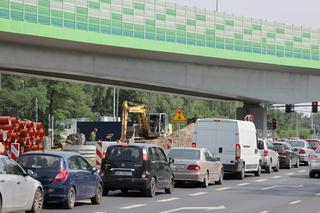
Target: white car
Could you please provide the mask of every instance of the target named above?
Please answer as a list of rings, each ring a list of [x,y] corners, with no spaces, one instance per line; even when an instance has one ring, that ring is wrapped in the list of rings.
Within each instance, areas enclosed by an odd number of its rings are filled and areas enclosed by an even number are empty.
[[[4,156],[0,156],[0,212],[4,213],[9,212],[25,211],[29,213],[39,213],[42,211],[43,203],[43,189],[41,183],[34,179],[29,175],[15,162]]]

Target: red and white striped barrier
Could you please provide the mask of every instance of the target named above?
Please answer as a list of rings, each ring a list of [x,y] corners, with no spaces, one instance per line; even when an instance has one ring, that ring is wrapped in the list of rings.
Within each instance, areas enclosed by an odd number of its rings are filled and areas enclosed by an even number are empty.
[[[12,160],[16,161],[18,159],[20,151],[20,144],[18,143],[15,143],[11,144],[11,153],[10,155]]]
[[[102,162],[103,156],[103,142],[99,141],[97,141],[96,144],[96,166],[100,168]]]

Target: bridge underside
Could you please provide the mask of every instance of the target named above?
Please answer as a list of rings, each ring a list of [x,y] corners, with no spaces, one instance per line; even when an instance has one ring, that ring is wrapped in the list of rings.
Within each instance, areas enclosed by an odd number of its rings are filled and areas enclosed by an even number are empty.
[[[160,53],[120,49],[121,48],[87,46],[81,43],[69,42],[39,38],[0,34],[0,69],[6,73],[25,74],[49,78],[69,80],[109,85],[128,88],[132,88],[178,94],[212,99],[235,100],[258,103],[264,102],[275,103],[297,103],[320,100],[320,77],[316,70],[308,69],[304,70],[287,67],[274,66],[262,64],[251,64],[247,62],[226,61],[219,59],[200,58]]]

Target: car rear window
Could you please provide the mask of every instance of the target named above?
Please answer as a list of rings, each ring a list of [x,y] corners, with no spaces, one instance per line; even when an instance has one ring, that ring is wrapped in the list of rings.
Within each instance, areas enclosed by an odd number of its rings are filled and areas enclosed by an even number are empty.
[[[304,147],[304,142],[302,141],[290,141],[289,143],[294,147]]]
[[[179,149],[173,149],[168,152],[168,158],[178,159],[195,160],[199,160],[200,158],[200,151],[198,150]]]
[[[264,148],[264,142],[262,140],[258,140],[257,143],[257,148],[261,150],[265,149]]]
[[[307,143],[311,146],[319,146],[319,142],[310,141]]]
[[[130,146],[112,146],[107,149],[106,158],[108,160],[112,162],[113,161],[117,161],[136,162],[141,162],[143,158],[142,157],[142,149],[138,147]]]
[[[24,155],[19,157],[17,162],[24,168],[27,169],[41,169],[48,170],[46,169],[53,170],[59,170],[62,168],[63,164],[62,162],[63,162],[61,157],[49,155],[41,155],[38,154],[34,155]]]
[[[278,151],[283,150],[284,150],[284,145],[280,144],[273,144],[275,149]]]

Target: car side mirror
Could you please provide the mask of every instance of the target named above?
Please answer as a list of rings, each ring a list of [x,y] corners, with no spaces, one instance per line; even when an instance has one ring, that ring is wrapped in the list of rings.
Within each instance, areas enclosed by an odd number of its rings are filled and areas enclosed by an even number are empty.
[[[30,169],[27,170],[27,175],[28,175],[33,178],[36,178],[36,174]]]
[[[173,158],[169,158],[169,164],[174,164],[174,159]]]
[[[92,168],[92,173],[94,173],[98,172],[98,169],[95,167]]]

